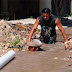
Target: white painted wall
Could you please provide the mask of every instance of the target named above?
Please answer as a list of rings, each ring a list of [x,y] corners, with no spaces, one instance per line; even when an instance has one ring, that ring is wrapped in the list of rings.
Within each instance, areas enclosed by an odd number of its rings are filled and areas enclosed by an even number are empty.
[[[40,0],[40,15],[43,8],[50,8],[51,10],[51,0]]]

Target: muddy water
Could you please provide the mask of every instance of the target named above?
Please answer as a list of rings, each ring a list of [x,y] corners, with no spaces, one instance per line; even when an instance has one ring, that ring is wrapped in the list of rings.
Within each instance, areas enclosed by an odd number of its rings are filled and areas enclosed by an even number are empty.
[[[27,51],[23,52],[25,51],[16,52],[16,54],[15,59],[14,59],[10,62],[4,67],[0,70],[0,72],[72,72],[72,50],[65,50],[64,47],[63,41],[64,41],[61,34],[59,34],[61,33],[57,31],[57,33],[60,35],[58,35],[56,44],[49,45],[45,44],[44,43],[42,47],[41,48],[45,51],[39,51],[33,52]],[[71,35],[71,33],[70,35],[68,31],[67,35],[68,34],[67,36]]]

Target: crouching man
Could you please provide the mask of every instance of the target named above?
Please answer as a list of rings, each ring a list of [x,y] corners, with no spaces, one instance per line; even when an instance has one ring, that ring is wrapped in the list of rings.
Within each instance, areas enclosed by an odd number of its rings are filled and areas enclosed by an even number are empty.
[[[38,17],[37,18],[30,33],[29,36],[28,40],[25,42],[30,42],[32,36],[34,32],[39,24],[41,25],[41,30],[40,41],[45,43],[48,44],[55,44],[56,38],[56,29],[55,31],[56,24],[57,26],[61,32],[64,38],[64,40],[66,43],[64,44],[67,44],[68,40],[67,39],[66,34],[59,19],[55,16],[52,14],[51,13],[49,8],[45,8],[43,9],[42,10],[42,15],[41,15]],[[35,47],[35,50],[38,50],[38,48],[36,49]],[[31,48],[30,46],[29,51]],[[32,49],[34,48],[33,46]]]

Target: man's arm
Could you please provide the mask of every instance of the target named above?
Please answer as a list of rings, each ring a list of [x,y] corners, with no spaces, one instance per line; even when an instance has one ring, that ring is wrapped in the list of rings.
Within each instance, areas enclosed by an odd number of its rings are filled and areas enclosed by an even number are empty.
[[[66,33],[65,32],[59,19],[57,18],[55,22],[55,23],[61,32],[64,38],[65,42],[69,41],[68,40],[66,36]]]
[[[26,40],[26,42],[30,42],[32,36],[37,27],[39,23],[39,19],[37,18],[33,26],[31,31],[30,32],[28,40]]]

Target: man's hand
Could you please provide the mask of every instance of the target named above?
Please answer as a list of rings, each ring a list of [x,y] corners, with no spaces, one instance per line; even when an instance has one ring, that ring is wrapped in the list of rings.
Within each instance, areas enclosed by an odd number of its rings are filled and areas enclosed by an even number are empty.
[[[65,44],[65,50],[69,49],[70,48],[69,41],[67,41],[63,44]]]
[[[28,40],[27,38],[26,42],[30,42],[29,38]]]
[[[72,39],[70,39],[70,40],[65,42],[65,47],[66,51],[68,48],[70,50],[72,47]]]

